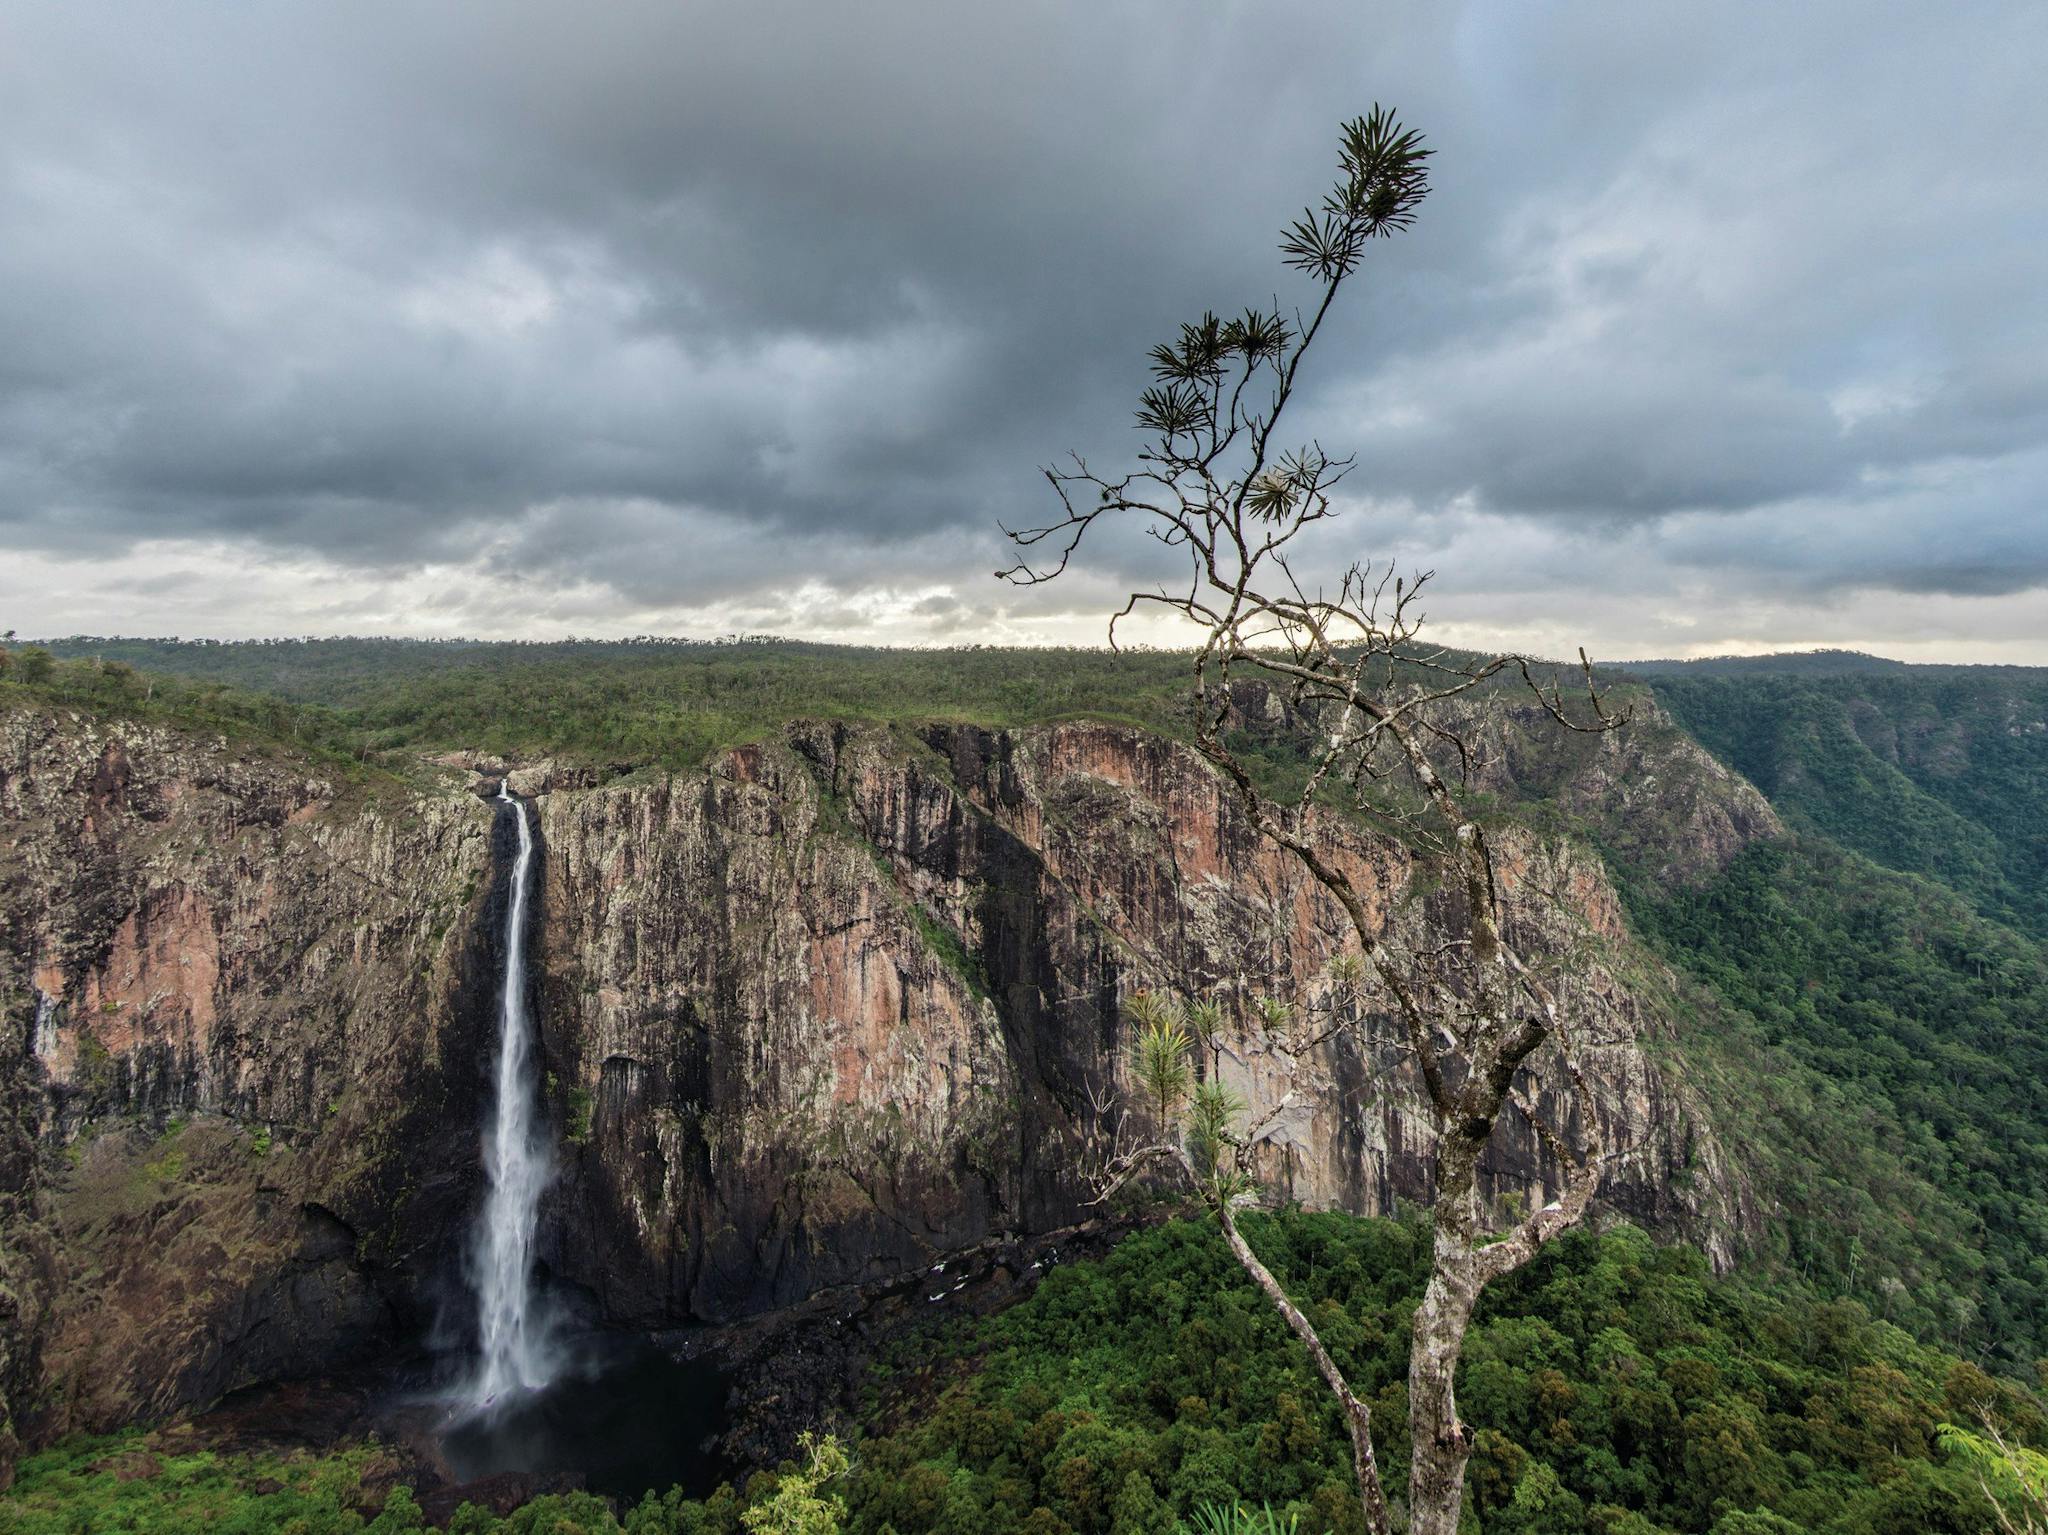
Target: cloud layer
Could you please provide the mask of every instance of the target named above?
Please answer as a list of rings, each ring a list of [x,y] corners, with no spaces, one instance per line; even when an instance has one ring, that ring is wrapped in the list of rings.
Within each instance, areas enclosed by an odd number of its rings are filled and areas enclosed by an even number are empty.
[[[996,586],[997,526],[1044,510],[1034,466],[1069,449],[1124,454],[1144,347],[1191,313],[1288,294],[1272,233],[1324,181],[1336,121],[1384,98],[1437,145],[1437,189],[1416,232],[1383,248],[1315,365],[1301,427],[1361,458],[1347,546],[1440,568],[1440,615],[1459,636],[1624,654],[1844,642],[1906,654],[2047,662],[2048,192],[2033,163],[2048,117],[2031,68],[2048,50],[2041,7],[1492,5],[1052,6],[283,3],[219,16],[134,2],[63,8],[4,0],[0,24],[0,584],[6,623],[26,631],[595,633],[744,628],[898,640],[1089,638],[1145,558],[1141,541],[1107,541],[1077,580],[1027,595]]]

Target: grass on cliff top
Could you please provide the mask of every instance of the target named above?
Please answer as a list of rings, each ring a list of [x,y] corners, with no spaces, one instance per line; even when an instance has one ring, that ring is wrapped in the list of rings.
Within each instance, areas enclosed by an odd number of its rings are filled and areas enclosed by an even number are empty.
[[[620,768],[694,769],[718,751],[772,736],[792,719],[817,718],[902,726],[945,720],[1003,728],[1091,718],[1129,724],[1183,739],[1189,734],[1190,652],[1083,648],[917,650],[829,645],[770,639],[714,644],[656,640],[511,643],[361,639],[217,642],[75,638],[48,643],[53,654],[128,670],[131,677],[177,676],[185,686],[217,687],[224,706],[262,715],[264,699],[290,706],[270,717],[270,728],[393,765],[424,752],[469,749],[530,759],[550,756]],[[1278,790],[1293,784],[1276,741],[1262,739],[1245,745]]]
[[[889,723],[950,719],[1004,727],[1095,715],[1171,731],[1188,681],[1185,654],[1087,649],[923,651],[768,641],[716,644],[641,642],[480,643],[350,639],[237,643],[80,639],[51,642],[52,653],[167,674],[278,700],[334,728],[345,748],[359,753],[469,749],[526,757],[556,756],[621,765],[692,769],[715,751],[760,739],[792,719],[810,717]]]
[[[334,711],[223,683],[164,672],[141,672],[119,660],[55,660],[36,668],[15,660],[0,671],[0,708],[79,712],[100,718],[117,718],[221,737],[239,750],[275,757],[295,757],[346,784],[363,787],[390,777],[348,720]]]

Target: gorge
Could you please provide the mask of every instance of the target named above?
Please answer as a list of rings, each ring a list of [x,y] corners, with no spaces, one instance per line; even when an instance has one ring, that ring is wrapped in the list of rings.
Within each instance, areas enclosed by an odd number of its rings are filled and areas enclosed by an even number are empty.
[[[1325,897],[1269,849],[1169,727],[1088,717],[1010,724],[796,715],[683,769],[532,750],[413,750],[403,775],[123,712],[16,699],[0,717],[0,802],[6,825],[9,1158],[4,1375],[13,1430],[25,1444],[179,1418],[251,1385],[388,1367],[452,1316],[476,1317],[477,1363],[462,1388],[482,1403],[545,1381],[547,1333],[533,1279],[631,1400],[711,1402],[685,1448],[721,1439],[703,1474],[784,1454],[794,1430],[848,1412],[864,1370],[915,1319],[995,1310],[1068,1257],[1107,1248],[1086,1180],[1095,1104],[1124,1057],[1121,997],[1183,978],[1231,998],[1288,993],[1327,959],[1299,936],[1337,930]],[[1645,943],[1640,913],[1696,903],[1788,836],[1774,808],[1644,697],[1639,729],[1558,752],[1508,722],[1485,762],[1515,886],[1569,891],[1587,942],[1599,1114],[1614,1150],[1602,1206],[1726,1265],[1759,1261],[1785,1233],[1792,1188],[1738,1127],[1759,1102],[1754,1079],[1728,1077],[1717,1004]],[[1366,1016],[1283,1083],[1224,1035],[1211,1063],[1261,1111],[1306,1090],[1259,1151],[1271,1199],[1378,1216],[1427,1197],[1422,1121],[1387,1020]],[[1320,831],[1378,895],[1383,921],[1426,936],[1452,898],[1398,842],[1333,817]],[[1504,1205],[1540,1199],[1556,1175],[1541,1144],[1505,1125],[1488,1159],[1488,1186]],[[1280,698],[1245,697],[1279,764],[1293,724]],[[1360,1115],[1327,1110],[1340,1086],[1378,1080]],[[448,1475],[504,1470],[483,1452]],[[1554,920],[1510,892],[1520,922]],[[603,1390],[572,1411],[597,1422]]]
[[[1011,733],[945,726],[914,734],[802,723],[694,774],[590,787],[546,764],[505,772],[503,794],[533,793],[540,837],[539,1038],[563,1163],[545,1198],[518,1091],[523,851],[494,864],[486,776],[388,799],[177,731],[16,711],[5,722],[18,925],[10,933],[44,1027],[13,1073],[51,1144],[74,1146],[79,1166],[52,1195],[51,1231],[63,1259],[105,1277],[54,1295],[37,1335],[45,1368],[68,1383],[54,1428],[101,1427],[194,1404],[277,1369],[286,1347],[331,1362],[407,1337],[452,1290],[447,1238],[482,1207],[483,1395],[537,1379],[522,1244],[611,1323],[654,1329],[743,1318],[840,1286],[887,1282],[994,1239],[1053,1231],[1081,1219],[1087,1084],[1116,1069],[1119,991],[1171,972],[1254,989],[1287,985],[1322,962],[1291,942],[1293,922],[1328,923],[1315,892],[1264,848],[1185,749],[1129,729],[1082,724]],[[1612,1181],[1616,1203],[1728,1250],[1747,1218],[1733,1178],[1680,1190],[1674,1171],[1722,1157],[1685,1087],[1644,1053],[1641,1035],[1667,1026],[1617,974],[1603,982],[1604,1113],[1627,1150]],[[1290,1197],[1372,1213],[1419,1193],[1413,1108],[1392,1092],[1369,1121],[1303,1116],[1272,1143],[1272,1179]],[[1395,849],[1340,831],[1386,892],[1388,920],[1427,921],[1429,896],[1401,900],[1416,871]],[[1597,865],[1569,858],[1532,867],[1580,886],[1590,920],[1618,935],[1620,914]],[[1541,1187],[1539,1148],[1507,1143],[1493,1174],[1503,1190]],[[1371,1027],[1319,1070],[1364,1072],[1388,1046]],[[1769,810],[1734,793],[1731,827],[1768,828]],[[145,1293],[154,1322],[144,1347],[121,1318]],[[478,1200],[476,1135],[488,1123],[491,1173]],[[499,1115],[475,1062],[496,1057]],[[227,1227],[198,1215],[232,1205]]]

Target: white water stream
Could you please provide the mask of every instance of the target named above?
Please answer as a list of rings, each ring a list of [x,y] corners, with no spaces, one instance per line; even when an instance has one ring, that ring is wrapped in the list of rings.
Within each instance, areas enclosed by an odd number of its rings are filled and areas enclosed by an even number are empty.
[[[539,1202],[550,1172],[547,1151],[539,1135],[537,1102],[529,1064],[533,1047],[532,1025],[526,1009],[525,923],[534,846],[525,806],[501,783],[499,800],[511,806],[519,832],[505,932],[499,1044],[494,1071],[494,1105],[482,1146],[489,1189],[471,1253],[470,1276],[478,1307],[480,1358],[465,1393],[472,1411],[491,1411],[549,1384],[557,1363],[548,1325],[531,1283]]]

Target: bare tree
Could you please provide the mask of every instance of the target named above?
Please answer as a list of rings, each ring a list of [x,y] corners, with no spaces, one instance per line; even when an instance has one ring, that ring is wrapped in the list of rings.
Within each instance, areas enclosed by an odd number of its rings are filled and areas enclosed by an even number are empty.
[[[1431,1277],[1414,1320],[1408,1386],[1413,1448],[1406,1502],[1415,1535],[1455,1532],[1473,1436],[1457,1414],[1453,1377],[1479,1294],[1581,1218],[1597,1185],[1603,1149],[1587,1095],[1582,1044],[1556,958],[1526,958],[1508,919],[1489,835],[1467,802],[1479,718],[1502,703],[1504,685],[1527,688],[1558,728],[1599,732],[1624,722],[1606,710],[1581,651],[1586,703],[1568,709],[1562,690],[1519,654],[1474,659],[1423,644],[1420,599],[1430,573],[1409,580],[1370,562],[1346,567],[1331,590],[1297,566],[1319,527],[1339,513],[1335,492],[1353,465],[1313,443],[1284,447],[1276,435],[1296,389],[1300,365],[1373,241],[1409,228],[1428,189],[1428,148],[1379,107],[1341,128],[1340,175],[1330,193],[1283,234],[1282,255],[1318,289],[1313,305],[1290,316],[1255,308],[1227,321],[1207,313],[1151,353],[1155,382],[1144,390],[1136,418],[1146,438],[1133,468],[1105,475],[1080,459],[1046,473],[1064,513],[1044,526],[1007,532],[1023,553],[1004,578],[1028,585],[1056,579],[1103,520],[1132,516],[1186,561],[1186,579],[1132,594],[1109,629],[1145,605],[1180,616],[1203,634],[1193,662],[1194,740],[1263,835],[1291,856],[1341,904],[1360,948],[1349,962],[1398,1026],[1436,1129]],[[1202,1192],[1238,1260],[1302,1341],[1346,1414],[1367,1528],[1390,1529],[1368,1412],[1308,1320],[1240,1235],[1233,1211],[1249,1193],[1248,1168],[1260,1127],[1239,1128],[1230,1094],[1171,1064],[1203,1030],[1203,1018],[1140,1002],[1134,1075],[1146,1095],[1154,1139],[1120,1146],[1104,1170],[1105,1189],[1164,1162]],[[1456,935],[1427,954],[1394,938],[1314,829],[1317,803],[1343,803],[1453,872]],[[1479,1163],[1496,1126],[1508,1112],[1525,1116],[1562,1171],[1556,1198],[1497,1229],[1483,1197]],[[1256,681],[1281,692],[1308,743],[1306,779],[1281,802],[1264,795],[1238,744],[1240,694]],[[1568,1111],[1555,1122],[1539,1114],[1528,1084],[1537,1051],[1553,1052]],[[1312,1047],[1319,1023],[1303,1018],[1285,1048]]]

